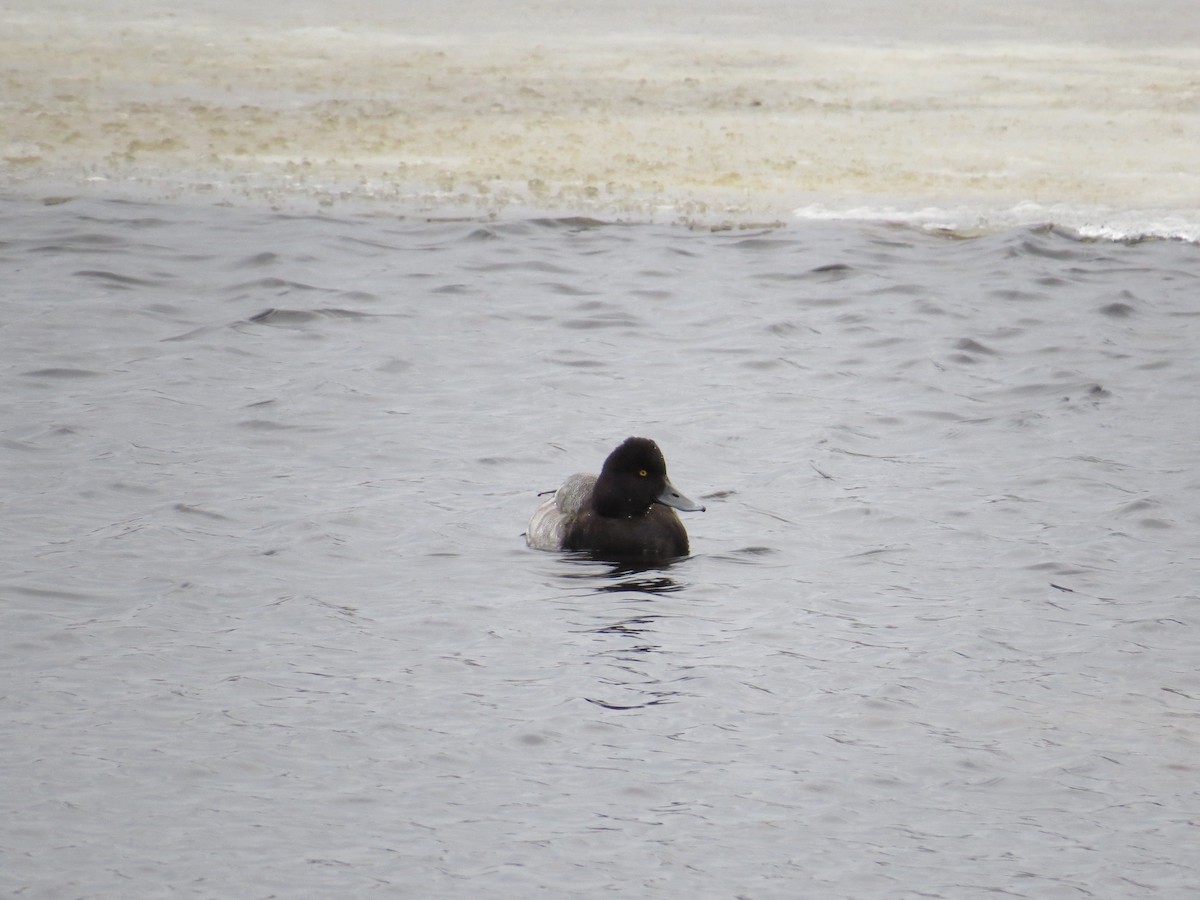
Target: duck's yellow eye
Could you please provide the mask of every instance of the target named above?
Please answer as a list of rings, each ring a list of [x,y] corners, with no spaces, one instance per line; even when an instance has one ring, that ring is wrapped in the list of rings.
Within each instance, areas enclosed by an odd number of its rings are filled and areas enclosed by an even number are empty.
[[[648,473],[648,471],[644,469],[643,469],[639,471],[639,475],[642,477],[647,477]]]

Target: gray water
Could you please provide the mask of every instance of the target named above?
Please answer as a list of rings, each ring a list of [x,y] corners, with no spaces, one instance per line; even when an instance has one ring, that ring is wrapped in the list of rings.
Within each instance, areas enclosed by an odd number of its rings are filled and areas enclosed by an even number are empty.
[[[1046,228],[962,240],[882,225],[822,223],[718,232],[564,219],[494,222],[295,215],[197,205],[8,201],[0,203],[3,507],[0,893],[26,898],[233,897],[1189,897],[1200,891],[1197,603],[1200,249],[1183,242],[1085,242]],[[677,486],[709,507],[686,517],[694,556],[671,566],[636,572],[524,547],[521,535],[539,491],[599,462],[630,433],[658,440]]]

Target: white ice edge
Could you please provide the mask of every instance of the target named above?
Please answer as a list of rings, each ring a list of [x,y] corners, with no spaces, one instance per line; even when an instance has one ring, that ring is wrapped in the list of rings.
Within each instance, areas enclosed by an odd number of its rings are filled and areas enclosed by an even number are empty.
[[[1200,243],[1200,211],[1160,209],[1139,209],[1121,210],[1102,207],[1065,204],[1046,205],[1026,201],[1008,207],[960,205],[956,206],[886,204],[866,203],[840,206],[818,202],[794,209],[793,216],[802,221],[855,221],[899,224],[930,231],[972,234],[991,233],[1024,227],[1051,226],[1071,232],[1083,239],[1121,241],[1160,239]]]

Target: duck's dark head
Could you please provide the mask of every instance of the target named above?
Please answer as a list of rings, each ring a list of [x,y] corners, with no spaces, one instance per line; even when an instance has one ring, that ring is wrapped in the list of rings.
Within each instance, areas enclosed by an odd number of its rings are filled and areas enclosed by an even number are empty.
[[[655,502],[686,511],[703,511],[704,507],[684,495],[673,486],[668,478],[664,456],[654,440],[631,436],[614,450],[606,459],[592,493],[592,506],[599,515],[610,518],[644,516]]]

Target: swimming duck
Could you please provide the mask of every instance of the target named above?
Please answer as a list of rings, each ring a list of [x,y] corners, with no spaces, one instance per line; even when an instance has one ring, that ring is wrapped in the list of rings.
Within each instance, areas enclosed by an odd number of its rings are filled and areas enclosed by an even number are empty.
[[[528,546],[539,550],[585,550],[599,557],[613,559],[649,558],[662,559],[687,555],[690,549],[686,531],[675,510],[702,511],[706,508],[679,492],[668,480],[664,456],[654,440],[630,436],[607,457],[599,475],[578,473],[569,477],[558,490],[534,511],[526,535]]]

